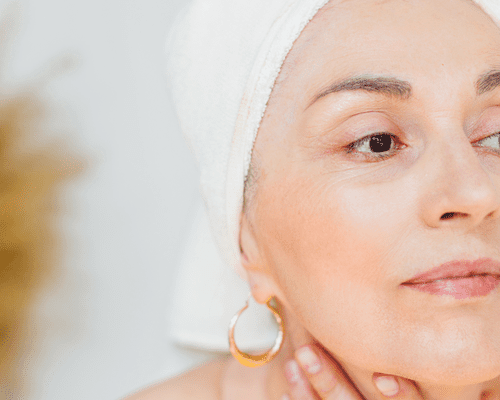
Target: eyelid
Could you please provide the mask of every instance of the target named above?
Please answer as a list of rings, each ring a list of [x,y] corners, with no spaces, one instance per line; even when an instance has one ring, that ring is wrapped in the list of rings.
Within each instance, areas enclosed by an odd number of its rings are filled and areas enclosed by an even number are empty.
[[[496,136],[500,136],[500,131],[499,131],[484,137],[481,139],[475,141],[472,143],[478,143],[486,140],[492,137]]]

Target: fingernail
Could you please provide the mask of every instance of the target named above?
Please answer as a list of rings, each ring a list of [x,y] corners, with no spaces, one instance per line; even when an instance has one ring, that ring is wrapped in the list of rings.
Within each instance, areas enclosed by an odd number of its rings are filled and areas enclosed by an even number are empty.
[[[315,374],[319,372],[321,368],[320,360],[310,347],[306,346],[301,348],[296,351],[296,356],[298,360],[301,365],[307,372],[311,374]]]
[[[397,381],[394,377],[390,376],[379,376],[374,378],[374,382],[379,391],[385,396],[389,397],[396,395],[399,391],[399,385]]]
[[[293,384],[298,382],[300,378],[300,368],[296,361],[292,360],[291,360],[286,363],[285,368],[285,375],[289,383]]]

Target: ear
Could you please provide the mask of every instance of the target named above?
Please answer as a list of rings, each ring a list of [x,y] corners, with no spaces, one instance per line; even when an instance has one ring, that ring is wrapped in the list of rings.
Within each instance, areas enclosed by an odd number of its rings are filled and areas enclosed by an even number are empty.
[[[263,256],[260,249],[253,229],[244,212],[241,217],[240,232],[240,238],[241,262],[246,271],[248,280],[253,297],[259,303],[264,304],[272,297],[276,295],[275,285],[274,280],[270,274]]]

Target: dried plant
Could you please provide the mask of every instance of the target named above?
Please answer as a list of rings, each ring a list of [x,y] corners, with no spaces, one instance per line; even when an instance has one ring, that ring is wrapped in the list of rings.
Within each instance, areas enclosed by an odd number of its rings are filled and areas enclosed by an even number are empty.
[[[83,170],[84,162],[74,156],[70,156],[61,142],[55,143],[33,150],[31,142],[37,138],[43,116],[43,106],[33,93],[10,98],[0,98],[0,375],[5,385],[16,386],[17,378],[14,373],[16,360],[23,337],[23,328],[27,314],[39,290],[58,270],[57,264],[61,250],[57,230],[57,195],[63,184]]]
[[[62,139],[41,145],[44,122],[47,112],[38,94],[40,85],[34,85],[16,93],[2,93],[2,85],[0,81],[0,398],[18,387],[21,378],[16,370],[18,358],[22,350],[26,324],[26,319],[41,288],[58,273],[61,248],[57,228],[58,204],[58,195],[64,184],[84,170],[85,160],[68,153],[68,147]],[[7,29],[4,21],[0,25],[0,47],[5,46]]]

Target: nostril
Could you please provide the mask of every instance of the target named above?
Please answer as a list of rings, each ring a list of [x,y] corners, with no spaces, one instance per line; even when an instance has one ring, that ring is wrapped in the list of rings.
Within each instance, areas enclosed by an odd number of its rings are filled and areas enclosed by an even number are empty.
[[[450,219],[456,217],[467,217],[468,214],[464,213],[456,212],[449,212],[443,214],[440,219],[443,220]]]
[[[441,220],[451,219],[456,214],[452,212],[448,212],[450,213],[446,213],[441,216]]]

